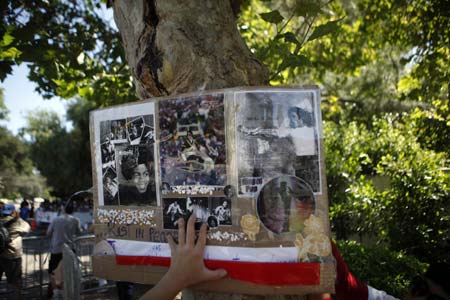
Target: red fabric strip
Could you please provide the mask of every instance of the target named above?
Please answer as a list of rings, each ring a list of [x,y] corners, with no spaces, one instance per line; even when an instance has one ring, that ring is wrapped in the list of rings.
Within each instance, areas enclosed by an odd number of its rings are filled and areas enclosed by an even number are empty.
[[[205,260],[205,264],[208,268],[213,269],[224,268],[228,273],[228,277],[230,278],[262,285],[277,286],[302,285],[320,285],[320,263],[282,263],[260,262],[223,261],[215,260]],[[120,265],[143,265],[164,266],[168,267],[170,264],[170,258],[164,257],[140,256],[116,256],[116,262]]]

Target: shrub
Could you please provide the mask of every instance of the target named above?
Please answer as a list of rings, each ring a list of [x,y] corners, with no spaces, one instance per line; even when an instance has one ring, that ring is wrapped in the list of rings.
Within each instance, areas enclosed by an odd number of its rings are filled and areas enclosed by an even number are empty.
[[[398,252],[392,251],[385,247],[379,246],[365,246],[353,241],[338,241],[337,245],[343,257],[352,273],[359,279],[364,281],[369,285],[377,289],[386,291],[387,293],[401,299],[406,292],[412,279],[415,275],[422,274],[427,269],[427,264],[421,262],[413,256],[406,255],[402,252]]]
[[[415,114],[405,114],[387,114],[378,117],[374,116],[369,124],[353,121],[336,123],[328,121],[324,125],[327,178],[329,191],[331,226],[338,240],[346,240],[353,236],[374,238],[389,245],[389,248],[420,258],[423,262],[449,261],[450,243],[450,174],[448,170],[448,154],[424,146],[418,139],[421,135],[417,133],[422,123],[418,122]]]

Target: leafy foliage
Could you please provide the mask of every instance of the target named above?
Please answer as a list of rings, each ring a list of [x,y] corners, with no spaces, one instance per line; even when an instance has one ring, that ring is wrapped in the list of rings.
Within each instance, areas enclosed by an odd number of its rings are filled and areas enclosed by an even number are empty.
[[[31,1],[1,1],[0,8],[3,14],[0,25],[0,79],[4,79],[12,70],[13,65],[26,62],[30,70],[29,79],[37,83],[37,90],[45,99],[56,95],[68,99],[76,96],[80,96],[100,106],[131,101],[136,99],[118,34],[98,13],[102,1],[86,1],[76,2],[63,0],[47,1]]]
[[[284,81],[287,74],[291,71],[300,68],[304,68],[311,65],[308,57],[302,51],[306,44],[327,35],[335,33],[338,29],[340,20],[334,20],[326,22],[327,17],[321,9],[327,5],[318,1],[298,0],[300,1],[273,1],[265,3],[261,3],[257,1],[251,1],[244,9],[238,21],[241,33],[248,44],[253,53],[272,70],[271,79],[273,83],[280,83]],[[324,23],[318,23],[319,16],[323,16],[320,21]]]
[[[319,83],[323,86],[326,154],[329,190],[333,203],[331,209],[332,224],[338,238],[376,239],[398,250],[421,257],[426,261],[447,260],[445,253],[450,252],[449,235],[449,175],[447,169],[449,154],[448,140],[450,124],[448,105],[448,70],[450,66],[448,47],[448,13],[442,0],[429,5],[424,1],[401,1],[381,0],[376,2],[364,0],[316,2],[315,6],[304,5],[306,1],[291,1],[252,2],[241,14],[240,29],[252,51],[273,70],[272,84],[285,83],[304,84]],[[257,15],[268,9],[267,14]]]
[[[361,30],[373,39],[374,44],[382,47],[387,44],[394,44],[412,50],[403,57],[402,64],[414,62],[414,66],[411,71],[410,76],[418,80],[418,85],[410,90],[403,91],[401,96],[416,99],[420,97],[429,101],[438,96],[448,94],[448,84],[450,80],[450,75],[448,71],[450,52],[450,15],[449,4],[448,0],[428,1],[424,0],[406,1],[382,0],[373,1],[361,0],[358,4],[358,8],[367,21],[362,23]],[[377,35],[373,34],[378,31]]]
[[[6,120],[8,118],[8,114],[9,112],[4,102],[4,91],[1,87],[0,89],[0,121],[2,120]]]
[[[445,171],[446,161],[446,154],[423,148],[414,132],[421,131],[414,114],[388,114],[382,118],[374,117],[369,126],[355,121],[347,122],[342,121],[338,124],[326,121],[325,128],[327,178],[329,182],[329,196],[332,201],[330,212],[334,229],[339,239],[346,239],[354,235],[371,237],[389,244],[393,249],[400,250],[429,262],[437,260],[447,261],[450,248],[450,207],[450,174]]]
[[[323,37],[320,43],[312,43],[305,46],[304,53],[312,61],[313,68],[298,70],[299,74],[308,74],[318,81],[325,85],[328,95],[342,99],[350,99],[366,106],[369,111],[379,102],[388,104],[385,110],[392,112],[390,104],[395,100],[405,100],[422,101],[430,103],[437,99],[448,98],[448,90],[450,59],[449,37],[450,23],[448,1],[427,1],[423,0],[405,1],[383,0],[372,1],[364,0],[355,0],[351,1],[333,1],[328,6],[329,11],[338,18],[344,18],[338,34]]]
[[[449,174],[448,170],[450,121],[449,106],[450,32],[448,1],[341,0],[329,1],[301,0],[245,0],[238,22],[239,30],[253,53],[272,70],[271,84],[320,84],[323,90],[323,103],[326,158],[331,206],[332,225],[338,238],[374,239],[394,249],[419,257],[425,261],[448,260],[449,246]],[[0,79],[5,79],[14,64],[27,63],[30,69],[30,79],[38,84],[37,91],[47,98],[55,95],[70,99],[74,97],[83,99],[71,105],[67,114],[74,123],[74,130],[68,133],[55,116],[44,112],[29,116],[29,125],[23,133],[32,137],[30,146],[33,159],[58,196],[64,196],[90,185],[90,167],[87,112],[93,108],[136,100],[117,32],[98,15],[101,0],[89,0],[76,2],[64,0],[44,1],[0,1],[2,16],[0,27]],[[361,275],[379,288],[387,289],[398,296],[408,280],[391,274],[405,268],[412,271],[416,265],[412,260],[402,265],[394,263],[403,259],[401,255],[377,249],[372,251],[349,243],[346,247],[350,253],[367,254],[367,261],[361,260]],[[20,164],[2,157],[1,166],[17,174],[29,174],[32,168],[24,145],[0,128],[0,151],[14,151]],[[385,259],[398,268],[386,274],[375,268],[377,277],[362,267],[362,263],[374,267],[374,262]],[[6,110],[0,101],[0,118],[6,118]],[[375,281],[369,278],[386,278],[390,281]]]
[[[340,252],[348,265],[352,273],[359,279],[363,280],[375,288],[386,291],[389,294],[401,299],[406,293],[411,281],[416,275],[423,274],[427,266],[426,264],[421,262],[415,258],[404,254],[405,253],[392,251],[385,247],[379,246],[364,246],[353,241],[341,242],[337,244]]]
[[[0,195],[4,197],[11,198],[15,197],[18,193],[18,185],[17,181],[19,176],[23,176],[30,175],[32,171],[32,162],[29,158],[29,150],[26,144],[25,144],[4,127],[0,126],[0,153],[3,153],[0,157]]]
[[[28,115],[28,125],[23,130],[22,134],[30,137],[31,156],[38,169],[47,179],[49,184],[53,188],[52,195],[63,198],[70,196],[73,192],[88,188],[92,185],[91,172],[91,164],[89,140],[89,131],[88,112],[92,109],[91,105],[80,102],[73,102],[68,109],[68,117],[74,122],[74,129],[69,132],[61,125],[61,121],[55,113],[46,111],[38,111]]]

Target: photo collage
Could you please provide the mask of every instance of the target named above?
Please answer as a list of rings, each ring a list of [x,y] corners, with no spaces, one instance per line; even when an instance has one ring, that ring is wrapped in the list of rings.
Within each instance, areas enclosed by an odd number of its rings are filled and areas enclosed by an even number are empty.
[[[146,109],[127,109],[131,117],[110,119],[100,121],[100,147],[102,166],[102,178],[103,206],[155,206],[163,209],[163,229],[176,229],[179,217],[187,218],[194,213],[199,227],[202,222],[207,223],[210,228],[232,225],[231,210],[231,197],[235,189],[227,185],[224,113],[224,94],[171,99],[154,104]],[[140,112],[150,110],[152,114],[138,115]],[[156,133],[160,140],[155,144]]]
[[[306,91],[266,92],[257,92],[237,93],[234,100],[241,106],[236,116],[236,124],[238,180],[238,192],[240,197],[251,197],[256,199],[257,213],[262,224],[270,231],[277,234],[284,232],[298,231],[302,229],[303,223],[315,210],[315,195],[321,194],[320,159],[320,143],[321,125],[318,95],[313,91]]]
[[[102,166],[102,172],[103,194],[104,205],[136,205],[140,206],[153,205],[157,204],[155,179],[154,138],[154,115],[143,115],[111,120],[100,121],[100,146]]]
[[[100,128],[99,140],[102,169],[101,188],[103,197],[99,201],[101,206],[151,206],[161,208],[163,229],[176,229],[179,218],[188,218],[195,214],[197,229],[201,223],[207,223],[210,228],[233,225],[233,208],[238,212],[239,200],[254,199],[256,214],[267,230],[277,234],[301,229],[304,220],[316,211],[315,196],[322,193],[320,156],[321,124],[318,92],[313,90],[287,90],[283,91],[258,91],[236,92],[226,100],[234,107],[235,131],[231,131],[235,139],[235,153],[226,153],[225,93],[221,93],[175,98],[143,104],[147,107],[129,106],[124,117],[109,117],[106,113],[98,124]],[[235,158],[235,175],[227,174],[227,165],[230,154]],[[113,116],[121,115],[120,109],[115,109]]]

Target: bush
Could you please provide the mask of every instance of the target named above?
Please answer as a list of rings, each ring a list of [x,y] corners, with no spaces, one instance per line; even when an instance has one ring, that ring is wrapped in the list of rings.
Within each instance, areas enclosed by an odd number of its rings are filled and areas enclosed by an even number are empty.
[[[354,236],[373,238],[388,245],[391,249],[415,256],[428,263],[439,261],[448,263],[450,248],[450,172],[448,172],[448,152],[435,152],[435,147],[425,145],[417,138],[423,135],[417,133],[423,124],[418,121],[417,113],[405,114],[388,114],[373,117],[368,124],[354,121],[337,123],[328,121],[324,123],[325,143],[325,154],[332,226],[338,240],[346,240]]]
[[[337,245],[343,257],[352,273],[359,279],[364,281],[371,286],[377,289],[386,291],[390,295],[400,298],[405,294],[409,286],[411,279],[416,275],[424,273],[428,265],[421,262],[414,257],[403,254],[405,253],[392,251],[382,246],[364,246],[353,241],[338,241]]]

